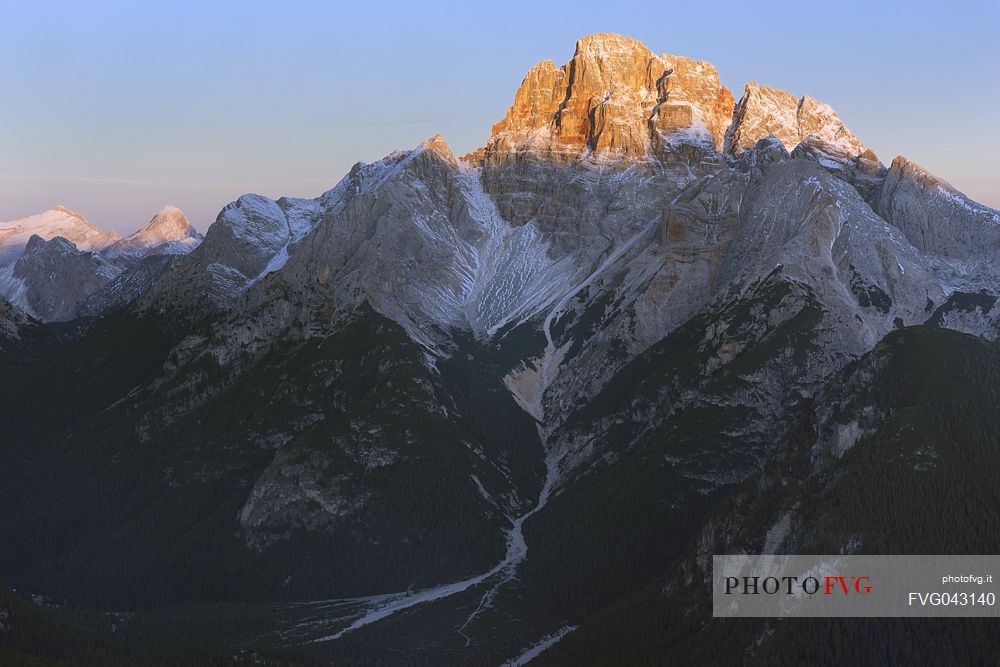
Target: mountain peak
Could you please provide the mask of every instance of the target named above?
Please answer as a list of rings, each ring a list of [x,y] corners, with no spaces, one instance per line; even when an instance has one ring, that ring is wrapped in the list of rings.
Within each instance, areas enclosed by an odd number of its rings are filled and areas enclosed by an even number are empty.
[[[563,163],[585,160],[657,161],[672,153],[686,154],[692,147],[705,153],[737,153],[749,150],[761,139],[774,134],[789,151],[811,136],[837,153],[855,158],[868,150],[847,128],[831,107],[810,97],[801,97],[754,82],[747,84],[738,105],[730,91],[721,84],[717,69],[709,63],[669,54],[656,55],[639,40],[611,33],[601,33],[578,39],[572,60],[560,68],[550,60],[543,60],[528,71],[505,117],[495,124],[481,158],[486,162],[501,162],[511,155],[524,154]]]
[[[59,204],[48,210],[51,212],[59,213],[74,217],[88,224],[86,219],[84,215],[63,205]]]
[[[190,251],[200,243],[203,237],[190,224],[183,212],[177,207],[166,205],[141,229],[109,246],[103,254],[110,258],[128,255],[142,257],[152,254],[183,254]]]
[[[710,64],[670,55],[656,55],[640,41],[617,34],[601,33],[579,39],[572,60],[560,69],[550,60],[541,61],[527,73],[506,116],[495,127],[483,155],[487,161],[502,159],[504,155],[526,151],[545,158],[567,163],[583,158],[644,160],[658,157],[676,143],[694,144],[708,150],[720,150],[732,112],[733,96],[720,82],[717,71]]]
[[[197,233],[191,225],[183,212],[179,208],[166,204],[137,234],[152,235],[163,240],[178,240],[197,235]]]
[[[640,41],[630,37],[614,33],[596,33],[581,38],[576,43],[575,55],[586,53],[601,56],[630,55],[637,54],[641,57],[652,55],[648,48]]]
[[[788,92],[762,85],[754,81],[745,86],[744,92],[733,113],[733,120],[726,136],[726,151],[734,153],[752,149],[758,140],[769,135],[777,137],[788,151],[792,151],[797,145],[809,137],[814,137],[853,158],[864,153],[868,150],[847,128],[833,109],[828,105],[808,96],[797,97]]]
[[[112,232],[104,232],[91,225],[82,214],[62,206],[57,206],[41,213],[0,224],[0,266],[15,261],[20,256],[32,235],[36,235],[45,240],[60,236],[66,239],[82,251],[100,251],[121,238],[119,234]]]
[[[73,254],[79,252],[75,244],[66,238],[61,236],[56,236],[46,239],[37,234],[32,234],[24,248],[24,254],[22,258],[43,253],[56,257],[68,254]]]
[[[450,163],[455,163],[456,159],[452,150],[444,137],[440,132],[423,141],[419,144],[418,148],[424,149],[430,151]]]
[[[898,155],[892,160],[890,169],[915,179],[945,190],[953,194],[962,194],[952,185],[942,178],[935,175],[926,168],[902,155]]]

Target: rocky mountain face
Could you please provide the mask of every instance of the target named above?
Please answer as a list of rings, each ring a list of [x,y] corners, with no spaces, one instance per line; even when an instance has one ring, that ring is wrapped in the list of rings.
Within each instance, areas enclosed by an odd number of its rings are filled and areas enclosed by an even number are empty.
[[[148,256],[137,259],[108,282],[103,282],[96,290],[81,293],[73,301],[73,314],[78,317],[89,318],[105,315],[125,307],[147,291],[162,274],[166,272],[178,255],[173,253],[159,254],[153,253]]]
[[[964,270],[972,273],[981,272],[986,275],[997,273],[988,265],[995,264],[1000,250],[1000,213],[971,201],[949,184],[901,156],[894,159],[880,190],[875,208],[882,217],[903,231],[908,241],[924,252],[936,254],[955,261],[968,263]]]
[[[736,153],[750,149],[764,136],[774,136],[790,151],[807,138],[812,137],[853,158],[864,153],[868,150],[846,127],[830,106],[809,97],[796,98],[790,93],[760,85],[755,82],[747,85],[741,98],[732,114],[732,122],[726,134],[726,151]]]
[[[720,83],[717,71],[710,64],[672,55],[657,56],[635,39],[603,33],[579,40],[573,59],[561,68],[547,60],[530,70],[505,118],[495,125],[484,155],[489,161],[496,155],[526,151],[563,164],[585,157],[640,160],[664,155],[673,141],[720,149],[732,113],[733,95]]]
[[[14,265],[11,275],[12,279],[19,282],[23,293],[22,300],[32,312],[40,314],[47,319],[62,320],[71,318],[75,313],[76,304],[101,287],[118,273],[118,268],[96,253],[79,251],[73,243],[59,235],[47,241],[34,234],[25,247],[23,253]]]
[[[44,321],[66,321],[82,315],[98,315],[125,304],[147,288],[159,274],[151,269],[167,267],[163,262],[142,263],[146,257],[185,254],[198,245],[202,238],[178,208],[167,206],[142,229],[125,238],[113,232],[101,232],[89,224],[82,215],[61,207],[25,219],[0,224],[0,294],[27,312]],[[106,288],[109,293],[128,295],[126,300],[96,294]],[[110,285],[115,281],[131,285],[130,290]]]
[[[211,308],[227,307],[250,286],[272,271],[281,268],[288,257],[287,250],[289,244],[298,239],[310,228],[319,207],[313,201],[284,198],[276,202],[260,195],[248,194],[225,207],[211,226],[199,250],[173,266],[168,278],[156,284],[145,302],[158,301],[169,304],[199,302]]]
[[[245,195],[223,209],[197,249],[169,260],[149,256],[87,295],[81,313],[117,309],[41,367],[0,377],[0,399],[20,408],[4,416],[4,430],[25,434],[6,449],[0,491],[0,533],[23,537],[0,561],[13,581],[87,604],[141,609],[132,632],[170,626],[188,641],[200,631],[180,619],[154,623],[158,605],[229,601],[227,627],[248,627],[240,642],[329,661],[497,664],[561,640],[539,659],[577,665],[588,656],[649,658],[668,636],[679,659],[710,649],[701,593],[711,549],[814,548],[804,516],[836,524],[819,502],[883,503],[886,516],[853,534],[832,531],[822,548],[847,553],[915,546],[882,537],[893,512],[876,490],[842,481],[896,446],[892,435],[911,427],[924,440],[902,457],[913,464],[962,455],[942,443],[972,436],[985,481],[968,505],[988,509],[989,441],[998,415],[984,388],[975,434],[927,403],[928,391],[897,391],[894,386],[958,386],[954,368],[975,376],[974,386],[993,387],[998,326],[997,215],[900,156],[887,169],[824,103],[749,83],[737,104],[709,64],[652,52],[634,39],[606,34],[583,38],[563,68],[546,61],[532,68],[483,149],[458,159],[440,135],[370,165],[358,163],[336,187],[312,200]],[[765,627],[749,624],[733,635],[736,654],[785,657]],[[108,251],[71,255],[67,240],[30,242],[40,262],[64,251],[58,266],[115,261]],[[656,627],[671,591],[683,592],[669,632],[633,633],[615,612],[632,608],[635,627]],[[933,523],[937,541],[919,543],[930,554],[964,527],[915,511],[912,534]],[[959,470],[926,481],[912,465],[893,480],[918,483],[928,499]],[[956,362],[922,366],[923,352],[940,347]],[[728,522],[735,508],[749,519],[739,531]],[[993,360],[978,370],[969,360],[981,353]],[[51,403],[70,407],[40,419]],[[145,250],[146,240],[114,245]],[[987,535],[975,548],[1000,547]],[[261,641],[259,617],[272,624]],[[794,539],[780,526],[801,526]],[[27,497],[44,499],[21,512]]]

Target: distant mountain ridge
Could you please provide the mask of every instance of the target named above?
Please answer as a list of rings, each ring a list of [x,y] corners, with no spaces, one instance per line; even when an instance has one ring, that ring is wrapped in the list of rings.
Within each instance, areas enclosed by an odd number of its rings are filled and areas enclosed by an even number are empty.
[[[0,262],[7,264],[18,255],[33,235],[38,235],[45,241],[59,235],[67,239],[82,251],[99,251],[122,237],[115,232],[102,232],[91,225],[83,215],[62,206],[57,206],[53,209],[22,219],[0,223]]]
[[[202,236],[193,228],[180,210],[171,206],[164,207],[147,225],[125,238],[115,232],[100,232],[78,213],[59,206],[37,215],[0,224],[0,294],[26,312],[46,321],[71,319],[83,313],[78,310],[82,303],[144,258],[154,255],[186,254],[201,242]],[[153,277],[146,270],[146,287]],[[91,311],[100,298],[91,299]]]

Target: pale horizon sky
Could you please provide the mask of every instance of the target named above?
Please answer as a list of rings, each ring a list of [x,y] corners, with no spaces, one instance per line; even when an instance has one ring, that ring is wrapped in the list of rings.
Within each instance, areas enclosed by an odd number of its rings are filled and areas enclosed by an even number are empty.
[[[580,36],[611,31],[640,39],[653,51],[712,61],[737,99],[750,80],[830,103],[852,131],[887,163],[902,153],[977,200],[1000,209],[999,155],[1000,57],[995,38],[1000,25],[1000,3],[985,0],[949,2],[816,3],[751,1],[703,3],[507,2],[497,5],[457,2],[331,4],[314,2],[204,2],[138,3],[111,1],[32,3],[0,0],[0,221],[21,218],[61,204],[84,214],[96,227],[128,233],[142,226],[165,204],[180,206],[197,228],[204,232],[222,207],[243,193],[313,197],[334,186],[356,161],[371,162],[441,132],[458,155],[482,145],[509,105],[526,71],[540,60],[568,61]]]

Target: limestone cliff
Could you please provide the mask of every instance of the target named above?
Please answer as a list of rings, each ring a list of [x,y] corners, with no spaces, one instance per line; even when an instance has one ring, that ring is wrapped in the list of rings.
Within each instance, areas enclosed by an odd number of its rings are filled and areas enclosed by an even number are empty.
[[[578,40],[572,60],[561,68],[546,60],[535,66],[525,78],[507,115],[495,127],[483,155],[487,161],[497,161],[509,154],[526,151],[565,163],[586,157],[644,159],[660,155],[670,143],[690,143],[720,150],[732,112],[733,96],[722,84],[713,65],[677,56],[655,54],[637,40],[613,34],[598,34]]]
[[[487,145],[469,156],[473,160],[495,165],[525,155],[559,163],[571,163],[582,159],[592,162],[671,162],[683,154],[692,163],[721,152],[736,154],[750,150],[760,139],[775,135],[790,152],[806,139],[828,146],[827,152],[853,159],[861,155],[875,159],[828,104],[755,83],[748,84],[738,104],[720,79],[717,69],[709,63],[672,55],[657,55],[636,39],[612,34],[597,34],[578,40],[573,58],[560,68],[549,59],[534,66],[525,77],[506,116],[494,126]]]
[[[745,87],[745,91],[734,111],[732,123],[726,136],[726,151],[734,153],[750,149],[761,139],[769,135],[777,137],[790,152],[800,143],[810,137],[814,137],[853,157],[863,154],[867,149],[846,127],[834,110],[828,105],[809,97],[797,98],[789,93],[752,82]]]

